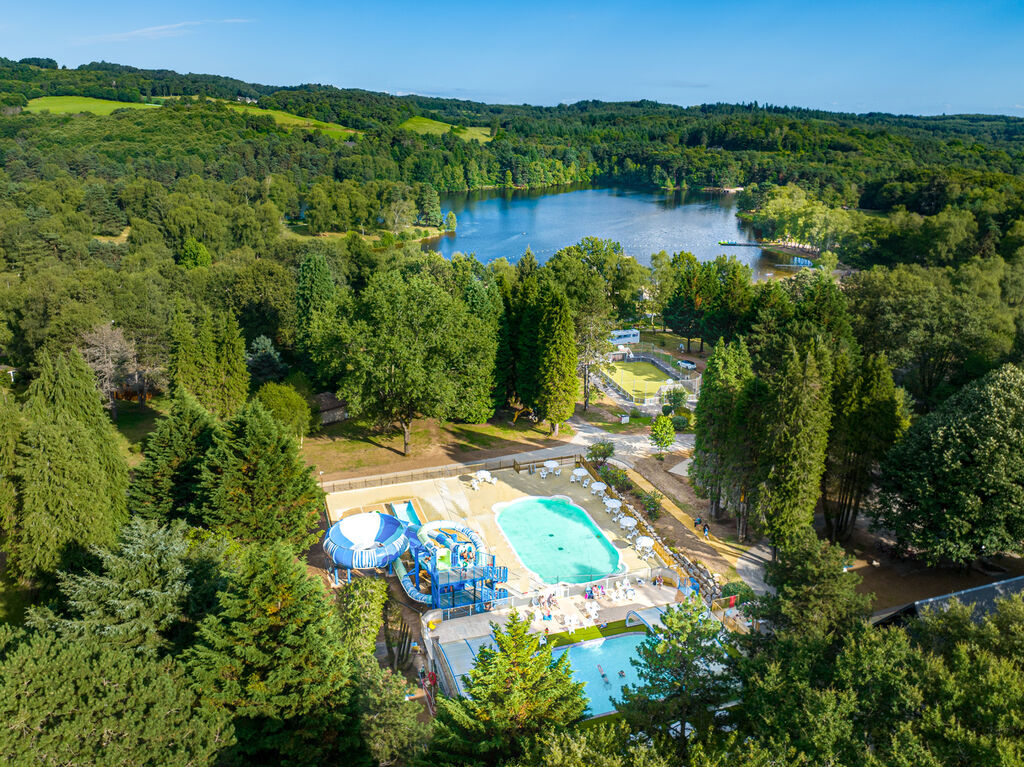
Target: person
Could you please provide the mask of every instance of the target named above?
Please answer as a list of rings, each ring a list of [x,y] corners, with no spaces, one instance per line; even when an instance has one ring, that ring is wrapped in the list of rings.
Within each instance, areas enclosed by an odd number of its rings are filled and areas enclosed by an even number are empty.
[[[709,526],[705,523],[703,527],[703,532],[705,540],[709,540]]]
[[[702,518],[699,516],[697,516],[694,521],[694,525],[695,529],[699,528],[702,522]]]
[[[620,670],[618,673],[620,678],[625,678],[626,675],[625,674],[624,670]]]

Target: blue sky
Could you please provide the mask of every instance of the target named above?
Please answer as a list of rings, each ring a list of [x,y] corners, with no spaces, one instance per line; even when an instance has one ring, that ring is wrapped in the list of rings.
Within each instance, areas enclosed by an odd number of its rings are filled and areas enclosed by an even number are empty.
[[[0,18],[0,56],[49,56],[70,67],[100,59],[144,67],[222,74],[269,84],[323,83],[399,93],[412,92],[502,103],[558,104],[585,99],[621,100],[645,98],[679,104],[753,101],[859,112],[880,111],[921,114],[980,112],[1024,116],[1024,0],[961,2],[805,2],[801,1],[649,2],[642,0],[490,3],[476,2],[235,2],[50,2],[11,4]]]

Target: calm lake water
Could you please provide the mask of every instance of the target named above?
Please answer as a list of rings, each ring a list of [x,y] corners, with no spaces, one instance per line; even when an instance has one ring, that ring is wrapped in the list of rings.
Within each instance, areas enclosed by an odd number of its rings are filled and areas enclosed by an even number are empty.
[[[754,242],[751,230],[736,217],[735,195],[645,191],[617,188],[583,188],[556,192],[514,191],[509,194],[502,190],[469,193],[441,199],[442,211],[454,210],[457,218],[457,233],[429,242],[426,246],[450,257],[454,252],[473,253],[484,263],[503,256],[514,263],[529,246],[539,261],[544,262],[558,250],[589,236],[620,241],[625,252],[649,266],[651,253],[689,251],[703,261],[727,253],[750,265],[759,277],[777,266],[756,247],[730,247],[718,245],[719,241]]]

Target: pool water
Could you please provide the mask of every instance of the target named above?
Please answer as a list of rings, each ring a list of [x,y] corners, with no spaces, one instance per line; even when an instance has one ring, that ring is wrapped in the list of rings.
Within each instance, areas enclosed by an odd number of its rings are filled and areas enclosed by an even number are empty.
[[[621,698],[621,688],[625,685],[636,685],[640,681],[636,670],[629,659],[636,656],[636,648],[646,639],[646,632],[633,632],[585,642],[556,650],[552,654],[556,658],[567,652],[575,681],[584,683],[584,692],[590,700],[590,715],[597,716],[615,711],[610,697]],[[599,666],[604,670],[607,681],[600,675]],[[620,677],[620,671],[624,673],[624,677]]]
[[[600,579],[620,570],[620,554],[584,509],[564,498],[528,497],[505,504],[496,504],[496,518],[499,526],[525,567],[532,571],[545,583],[584,583]]]

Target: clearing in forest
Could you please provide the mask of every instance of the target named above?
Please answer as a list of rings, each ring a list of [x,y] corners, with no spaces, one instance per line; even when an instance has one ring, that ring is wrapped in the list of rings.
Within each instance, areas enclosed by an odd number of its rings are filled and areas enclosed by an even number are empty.
[[[54,114],[68,114],[91,113],[97,115],[108,115],[118,109],[145,109],[152,108],[159,105],[131,102],[126,102],[78,96],[47,96],[29,100],[28,104],[24,111],[31,112],[48,111]]]
[[[413,116],[400,124],[400,128],[422,134],[441,135],[450,131],[454,128],[456,135],[464,140],[477,140],[484,143],[491,141],[490,129],[485,127],[471,127],[459,128],[448,123],[420,116]]]

